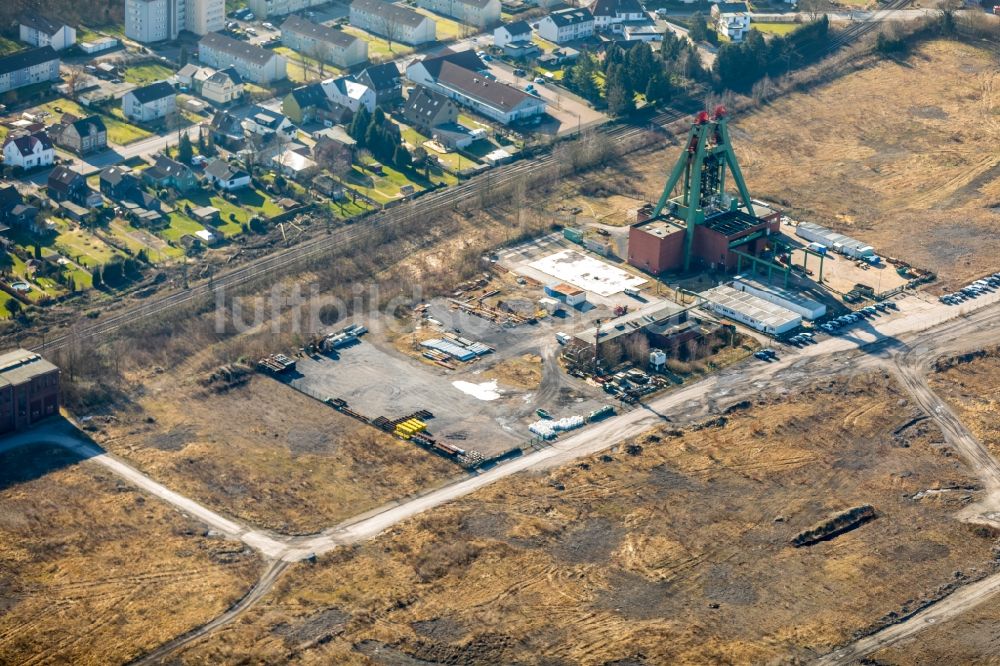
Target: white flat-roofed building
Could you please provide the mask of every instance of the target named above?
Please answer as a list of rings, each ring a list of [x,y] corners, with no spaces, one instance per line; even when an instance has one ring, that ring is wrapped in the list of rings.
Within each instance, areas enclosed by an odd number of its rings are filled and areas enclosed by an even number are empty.
[[[721,285],[698,295],[707,300],[706,307],[717,314],[744,324],[762,332],[773,335],[780,335],[801,326],[802,316],[786,308],[749,293],[735,289],[727,285]]]
[[[739,275],[734,278],[732,285],[735,289],[749,293],[775,304],[779,305],[799,314],[807,320],[817,320],[826,314],[827,309],[825,305],[798,292],[775,285],[765,284],[750,276]]]

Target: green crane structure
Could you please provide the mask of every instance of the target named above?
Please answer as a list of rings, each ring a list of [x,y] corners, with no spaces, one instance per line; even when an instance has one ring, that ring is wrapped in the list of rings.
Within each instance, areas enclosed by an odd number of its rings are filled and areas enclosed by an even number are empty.
[[[711,115],[706,111],[699,112],[688,134],[684,150],[674,166],[652,215],[657,218],[669,203],[671,213],[686,222],[684,246],[684,271],[690,270],[695,227],[705,223],[706,209],[723,207],[727,168],[731,175],[739,194],[739,200],[731,200],[730,209],[734,210],[742,206],[749,215],[755,216],[750,195],[730,142],[726,109],[719,105]],[[683,176],[683,188],[680,194],[674,198],[670,197]]]

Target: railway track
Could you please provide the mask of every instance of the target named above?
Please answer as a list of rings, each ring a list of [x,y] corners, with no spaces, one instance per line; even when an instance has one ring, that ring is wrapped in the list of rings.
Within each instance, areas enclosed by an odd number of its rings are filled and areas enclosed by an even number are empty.
[[[458,210],[481,195],[482,188],[502,188],[532,174],[540,175],[557,163],[558,156],[550,152],[536,159],[526,160],[478,175],[461,184],[434,192],[402,206],[370,216],[351,225],[262,257],[246,265],[215,276],[211,281],[131,306],[91,324],[80,325],[67,332],[33,345],[24,344],[36,352],[53,352],[65,348],[71,343],[111,333],[124,326],[212,296],[215,291],[239,286],[265,276],[277,275],[307,260],[371,238],[382,232],[411,222]],[[671,124],[689,116],[701,107],[693,99],[682,101],[683,106],[656,114],[642,124],[615,124],[598,127],[597,133],[626,147],[626,153],[641,147],[629,145],[645,135],[653,127],[675,134],[686,131],[686,127],[671,132]],[[843,31],[829,44],[828,52],[833,51],[867,34],[879,26],[878,20],[852,25]],[[910,0],[890,0],[876,16],[905,6]]]
[[[888,0],[875,14],[870,21],[855,23],[839,33],[828,45],[827,53],[831,53],[844,46],[866,35],[875,30],[879,29],[884,18],[889,12],[903,8],[909,4],[911,0]]]
[[[385,230],[457,210],[479,197],[483,188],[501,188],[523,177],[543,173],[557,163],[558,156],[549,153],[537,159],[516,163],[492,173],[487,172],[456,186],[438,191],[401,207],[379,213],[323,236],[308,240],[298,245],[267,255],[249,264],[216,276],[210,281],[130,307],[92,324],[77,327],[73,330],[35,345],[32,349],[39,352],[53,352],[64,348],[72,342],[110,333],[126,325],[211,296],[218,290],[238,286],[264,276],[274,275],[310,259],[373,237]],[[671,110],[655,115],[642,125],[617,125],[599,129],[599,133],[621,144],[633,142],[646,134],[651,127],[664,127],[690,114],[680,110]]]

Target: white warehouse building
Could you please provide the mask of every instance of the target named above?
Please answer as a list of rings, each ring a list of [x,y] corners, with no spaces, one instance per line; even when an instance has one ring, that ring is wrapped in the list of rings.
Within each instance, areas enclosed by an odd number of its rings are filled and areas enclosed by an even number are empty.
[[[739,275],[734,278],[732,285],[734,289],[752,294],[767,301],[786,308],[800,315],[806,320],[815,320],[824,316],[827,311],[827,306],[800,293],[779,286],[762,283],[750,276]]]
[[[802,316],[782,306],[772,303],[752,294],[735,289],[727,285],[720,285],[699,295],[707,300],[706,307],[717,314],[744,324],[759,331],[772,335],[782,335],[802,325]]]

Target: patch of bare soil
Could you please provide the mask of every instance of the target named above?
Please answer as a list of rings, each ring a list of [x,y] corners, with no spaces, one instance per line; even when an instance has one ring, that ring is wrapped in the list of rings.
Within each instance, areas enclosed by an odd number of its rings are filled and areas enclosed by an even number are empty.
[[[1000,373],[1000,347],[985,352],[969,355],[963,358],[951,359],[939,364],[940,370],[931,377],[931,387],[956,410],[963,422],[982,443],[986,445],[995,456],[1000,455]]]
[[[223,513],[237,517],[253,525],[288,532],[308,533],[317,531],[389,501],[449,481],[461,471],[448,461],[351,419],[273,379],[255,374],[249,382],[223,393],[203,389],[179,370],[152,378],[131,410],[121,412],[94,437],[110,450],[124,456],[160,482]]]
[[[259,575],[261,564],[256,555],[241,543],[217,537],[164,504],[127,485],[95,465],[80,461],[60,447],[30,446],[0,455],[0,664],[23,665],[49,663],[105,665],[123,663],[219,615],[245,593]]]
[[[903,398],[885,374],[801,388],[792,398],[757,401],[706,428],[662,429],[638,438],[628,446],[543,474],[516,476],[396,527],[371,542],[332,553],[313,568],[295,570],[240,625],[181,654],[182,663],[284,658],[293,663],[348,663],[363,657],[379,663],[672,663],[783,663],[806,661],[953,579],[957,570],[970,573],[991,567],[992,539],[957,522],[952,516],[975,492],[916,495],[927,488],[976,485],[957,458],[942,451],[940,432]],[[269,638],[275,625],[291,624],[330,606],[351,614],[343,632],[324,643],[293,652],[275,651]],[[844,509],[867,503],[876,507],[879,517],[830,540],[797,549],[789,542],[798,533]]]

